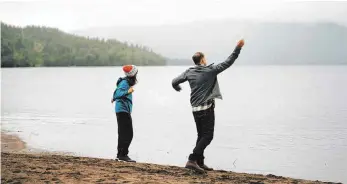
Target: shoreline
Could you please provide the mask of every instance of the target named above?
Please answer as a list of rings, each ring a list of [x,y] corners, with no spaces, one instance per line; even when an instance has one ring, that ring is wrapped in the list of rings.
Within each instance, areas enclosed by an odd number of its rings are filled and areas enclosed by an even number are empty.
[[[1,183],[10,183],[14,182],[25,183],[114,183],[170,183],[174,184],[183,183],[250,183],[254,184],[271,183],[301,183],[305,184],[312,183],[318,184],[325,183],[329,183],[333,184],[333,182],[329,182],[313,181],[276,176],[271,174],[265,175],[257,174],[237,173],[230,171],[217,170],[209,172],[206,174],[198,174],[182,167],[152,164],[146,163],[125,163],[109,159],[105,159],[71,156],[67,154],[34,152],[28,150],[25,142],[15,135],[9,134],[5,132],[1,132],[1,162],[2,166],[1,173]]]
[[[1,132],[1,152],[20,152],[26,149],[26,147],[27,147],[25,142],[21,140],[18,136],[6,133],[7,132]]]
[[[51,154],[57,155],[76,156],[74,153],[63,152],[53,151],[49,151],[41,149],[34,148],[27,146],[27,143],[22,140],[19,136],[12,132],[1,130],[1,152],[12,153],[32,154],[47,155],[53,155]]]

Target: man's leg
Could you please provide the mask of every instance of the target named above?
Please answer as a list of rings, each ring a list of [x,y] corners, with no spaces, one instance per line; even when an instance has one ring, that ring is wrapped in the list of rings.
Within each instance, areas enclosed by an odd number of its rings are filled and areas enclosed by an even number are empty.
[[[196,144],[197,146],[202,137],[202,125],[201,121],[198,117],[194,116],[195,121],[197,130],[197,139]]]
[[[207,116],[206,117],[206,122],[208,123],[203,124],[202,129],[202,133],[204,137],[208,137],[207,138],[208,143],[203,151],[203,155],[206,148],[211,142],[213,138],[214,134],[215,116],[214,112],[214,108],[212,107],[211,107],[208,112]],[[197,160],[198,165],[202,168],[206,170],[214,170],[205,165],[204,160],[205,159],[204,155],[201,156],[199,160]]]
[[[191,156],[192,160],[196,161],[203,158],[203,154],[206,147],[209,145],[213,138],[214,132],[214,112],[213,108],[210,108],[208,109],[197,113],[200,113],[195,115],[197,115],[198,122],[199,120],[201,124],[201,131],[202,133],[201,138],[197,144],[193,151],[193,153]]]
[[[199,111],[197,112],[193,112],[194,119],[196,124],[198,137],[197,140],[196,145],[194,149],[195,150],[197,150],[197,148],[199,145],[203,137],[202,127],[203,127],[204,122],[206,118],[205,117],[206,114],[205,111]],[[193,161],[197,161],[198,160],[203,156],[203,152],[196,151],[192,151],[194,152],[189,156],[189,160]]]
[[[197,139],[196,146],[198,146],[200,141],[201,141],[202,137],[202,126],[204,117],[204,113],[201,111],[197,112],[193,112],[194,119],[196,124],[197,132]],[[186,168],[192,169],[201,173],[202,173],[206,172],[202,168],[198,166],[197,161],[198,160],[203,156],[195,153],[193,153],[189,155],[189,159],[186,165]]]
[[[214,128],[214,112],[213,108],[209,108],[209,109],[202,111],[194,112],[193,114],[197,125],[198,131],[198,140],[196,146],[193,151],[193,153],[189,155],[189,160],[191,164],[195,163],[197,166],[197,162],[200,161],[200,162],[204,160],[204,152],[205,148],[209,145],[213,138]],[[200,139],[199,136],[199,132],[200,134]],[[194,168],[197,170],[199,169]]]

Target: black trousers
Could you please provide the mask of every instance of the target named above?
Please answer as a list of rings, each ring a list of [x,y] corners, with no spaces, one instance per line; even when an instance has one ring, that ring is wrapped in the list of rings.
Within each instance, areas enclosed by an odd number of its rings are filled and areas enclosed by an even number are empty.
[[[133,138],[133,132],[132,119],[130,114],[125,112],[119,112],[121,113],[116,113],[117,118],[118,130],[118,147],[117,145],[118,152],[117,157],[126,156],[128,155],[129,151],[129,147]]]
[[[195,148],[194,147],[193,153],[189,155],[189,160],[198,162],[198,164],[204,164],[204,151],[206,147],[210,144],[213,138],[214,132],[215,118],[214,109],[214,105],[212,105],[209,109],[201,111],[193,112],[194,119],[195,119],[198,136]]]

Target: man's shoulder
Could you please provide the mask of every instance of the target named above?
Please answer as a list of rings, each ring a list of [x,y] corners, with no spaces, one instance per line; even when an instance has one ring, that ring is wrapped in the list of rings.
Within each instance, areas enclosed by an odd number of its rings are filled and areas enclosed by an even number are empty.
[[[188,68],[184,71],[184,73],[188,73],[192,71],[197,67],[194,66],[192,66]]]
[[[201,72],[202,71],[206,71],[206,72],[210,71],[214,69],[214,63],[211,64],[206,66],[204,66],[198,65],[189,67],[189,68],[185,70],[185,73],[187,73],[199,71]]]
[[[214,63],[211,64],[206,66],[199,66],[191,67],[187,70],[193,70],[193,71],[197,70],[202,71],[211,71],[209,70],[213,69],[214,65]]]

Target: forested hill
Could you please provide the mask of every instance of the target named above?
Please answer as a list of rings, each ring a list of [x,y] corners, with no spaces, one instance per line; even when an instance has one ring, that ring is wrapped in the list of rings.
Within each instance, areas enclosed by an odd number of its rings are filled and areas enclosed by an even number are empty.
[[[22,67],[45,66],[118,66],[126,64],[147,65],[165,65],[165,58],[155,53],[150,49],[146,47],[137,45],[132,45],[118,41],[114,39],[107,39],[89,38],[66,33],[54,28],[32,26],[28,26],[23,28],[10,25],[1,22],[1,67]]]

